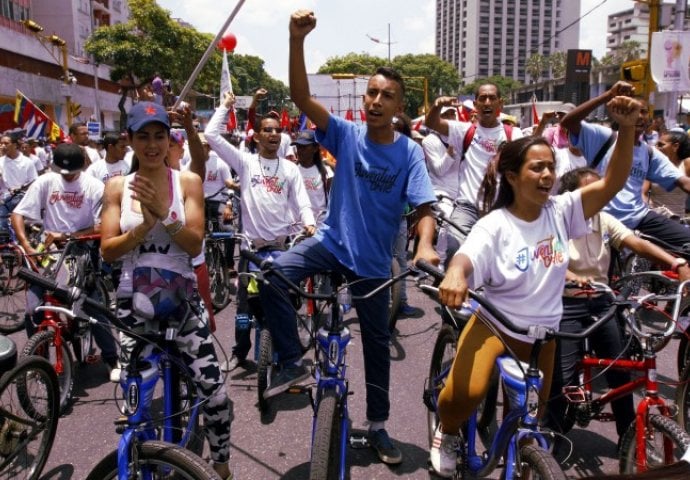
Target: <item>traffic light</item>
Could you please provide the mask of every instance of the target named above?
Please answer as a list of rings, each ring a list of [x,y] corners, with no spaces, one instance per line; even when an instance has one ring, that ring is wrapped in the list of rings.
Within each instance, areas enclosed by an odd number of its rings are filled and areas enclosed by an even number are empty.
[[[69,109],[70,107],[70,111],[72,118],[76,118],[80,116],[81,114],[81,105],[78,103],[74,102],[70,102]]]
[[[647,98],[650,90],[648,70],[648,64],[647,60],[635,60],[626,62],[621,65],[621,79],[631,84],[635,90],[635,94]]]

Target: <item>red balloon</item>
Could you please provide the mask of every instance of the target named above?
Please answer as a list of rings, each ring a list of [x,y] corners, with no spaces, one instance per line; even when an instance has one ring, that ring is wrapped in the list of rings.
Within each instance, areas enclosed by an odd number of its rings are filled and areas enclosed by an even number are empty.
[[[230,32],[226,32],[222,37],[218,43],[218,48],[228,51],[233,52],[237,44],[237,39],[235,35]]]

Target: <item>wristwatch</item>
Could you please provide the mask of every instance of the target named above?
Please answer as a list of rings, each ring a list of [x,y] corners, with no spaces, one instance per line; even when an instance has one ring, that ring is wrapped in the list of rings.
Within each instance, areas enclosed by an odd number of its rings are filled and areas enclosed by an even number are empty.
[[[679,269],[680,268],[688,265],[688,261],[684,258],[675,258],[672,264],[671,270],[672,272],[677,273]]]

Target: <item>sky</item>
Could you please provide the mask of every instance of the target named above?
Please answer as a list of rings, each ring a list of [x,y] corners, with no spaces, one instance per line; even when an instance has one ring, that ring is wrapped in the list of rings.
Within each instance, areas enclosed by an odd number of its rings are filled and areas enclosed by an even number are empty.
[[[344,55],[351,52],[364,53],[387,58],[390,50],[391,57],[403,54],[434,53],[435,0],[304,0],[297,2],[293,0],[246,0],[227,30],[235,34],[237,38],[236,53],[257,56],[265,60],[265,70],[273,77],[287,83],[288,25],[290,14],[300,8],[313,9],[318,24],[305,41],[305,55],[308,73],[313,73],[331,57]],[[199,31],[217,34],[237,4],[237,1],[217,0],[157,0],[159,5],[171,12],[173,17],[182,19],[191,24]],[[580,48],[593,50],[594,56],[599,58],[605,54],[607,15],[633,7],[632,0],[581,0],[581,15],[593,9],[580,23]],[[368,37],[379,39],[379,44]]]

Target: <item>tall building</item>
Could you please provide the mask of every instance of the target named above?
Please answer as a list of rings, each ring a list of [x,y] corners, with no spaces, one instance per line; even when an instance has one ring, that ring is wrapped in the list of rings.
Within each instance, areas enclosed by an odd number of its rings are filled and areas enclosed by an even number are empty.
[[[497,75],[510,77],[525,83],[530,81],[525,69],[526,59],[531,55],[537,53],[547,56],[553,53],[579,47],[579,27],[576,21],[580,14],[580,0],[436,0],[436,55],[456,67],[463,83],[471,83],[477,79]]]

